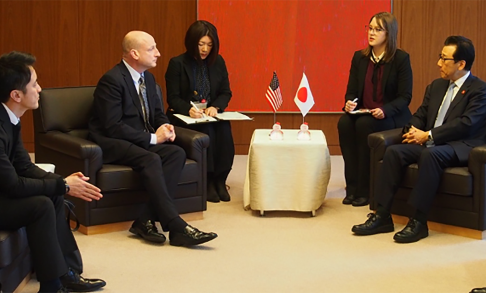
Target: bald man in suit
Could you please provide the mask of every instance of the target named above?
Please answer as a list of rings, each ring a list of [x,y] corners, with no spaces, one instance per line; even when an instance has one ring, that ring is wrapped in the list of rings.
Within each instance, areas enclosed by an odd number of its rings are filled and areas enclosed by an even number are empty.
[[[153,37],[148,33],[141,31],[131,31],[124,38],[122,44],[122,61],[116,65],[101,77],[94,93],[94,102],[92,116],[89,123],[90,137],[103,149],[103,162],[130,166],[140,174],[150,198],[145,210],[133,224],[129,231],[150,242],[163,243],[166,239],[164,234],[158,232],[154,222],[159,221],[164,231],[169,231],[170,244],[176,246],[189,246],[201,244],[216,238],[217,234],[203,232],[187,224],[179,215],[173,201],[180,175],[186,159],[186,155],[183,149],[173,144],[176,135],[174,127],[163,112],[162,103],[156,92],[156,82],[154,76],[147,70],[155,67],[157,60],[160,55]]]

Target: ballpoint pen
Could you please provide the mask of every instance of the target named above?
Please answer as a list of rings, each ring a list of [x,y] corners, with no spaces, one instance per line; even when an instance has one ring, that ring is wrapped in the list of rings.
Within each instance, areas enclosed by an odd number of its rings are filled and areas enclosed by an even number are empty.
[[[199,111],[198,107],[191,101],[190,102],[190,103],[195,109]],[[203,111],[202,116],[204,118],[206,118],[206,116]]]
[[[358,100],[358,98],[354,98],[356,99],[352,100],[353,103],[356,103]]]

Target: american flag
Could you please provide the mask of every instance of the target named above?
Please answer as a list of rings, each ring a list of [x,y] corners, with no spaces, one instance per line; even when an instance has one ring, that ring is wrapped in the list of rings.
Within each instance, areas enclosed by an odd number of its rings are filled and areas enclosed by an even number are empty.
[[[282,105],[283,101],[281,94],[278,77],[277,78],[276,72],[273,72],[273,77],[268,88],[266,93],[266,97],[268,101],[273,109],[275,113],[279,108]]]

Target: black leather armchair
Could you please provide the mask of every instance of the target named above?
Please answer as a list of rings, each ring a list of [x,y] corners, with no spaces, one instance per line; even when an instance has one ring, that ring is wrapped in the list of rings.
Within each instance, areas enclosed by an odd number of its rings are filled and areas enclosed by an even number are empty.
[[[482,231],[486,230],[486,219],[485,215],[486,207],[486,188],[485,184],[486,174],[486,145],[474,148],[470,153],[468,167],[461,167],[447,168],[444,173],[436,196],[431,210],[429,214],[429,220],[434,222]],[[377,180],[380,180],[379,173],[386,148],[391,145],[401,143],[401,134],[402,128],[369,134],[368,141],[371,150],[371,180],[370,185],[371,203],[370,207],[374,210],[375,206],[373,196]],[[408,198],[411,190],[414,186],[418,175],[418,168],[417,164],[412,164],[407,169],[402,182],[398,190],[391,210],[393,214],[404,216],[412,216],[413,210],[407,203]]]
[[[99,202],[85,202],[76,198],[67,197],[76,204],[75,212],[82,226],[88,227],[93,226],[134,220],[148,200],[139,176],[130,168],[126,166],[109,164],[103,164],[101,147],[88,139],[88,122],[93,101],[94,86],[44,89],[40,95],[39,108],[34,111],[35,151],[35,159],[37,163],[51,163],[56,165],[56,173],[66,176],[80,170],[90,178],[90,182],[98,186],[104,196]],[[206,210],[206,159],[206,155],[209,144],[209,137],[205,134],[183,128],[176,128],[177,137],[174,143],[180,146],[186,151],[187,159],[179,183],[177,193],[174,199],[176,207],[180,213],[186,213]],[[162,96],[158,87],[159,96]]]
[[[17,290],[21,290],[20,284],[21,285],[23,280],[30,279],[30,275],[33,269],[33,266],[25,228],[22,228],[16,231],[0,231],[0,292],[13,292]]]

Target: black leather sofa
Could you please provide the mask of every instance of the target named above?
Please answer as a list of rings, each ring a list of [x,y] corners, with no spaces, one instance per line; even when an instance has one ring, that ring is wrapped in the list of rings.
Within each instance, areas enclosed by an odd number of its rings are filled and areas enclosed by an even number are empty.
[[[85,202],[76,198],[68,197],[76,206],[75,211],[81,225],[86,227],[135,220],[148,200],[139,176],[130,167],[110,164],[103,164],[101,148],[88,139],[88,121],[93,101],[94,86],[44,89],[40,95],[39,108],[34,111],[35,153],[36,163],[53,163],[56,167],[56,173],[66,176],[80,170],[90,178],[90,182],[98,186],[104,195],[103,199],[97,202]],[[186,213],[202,211],[206,210],[206,173],[207,168],[206,163],[207,149],[209,145],[209,137],[205,134],[183,128],[176,128],[176,139],[174,143],[180,146],[186,151],[187,159],[178,186],[178,190],[174,200],[179,212]],[[162,97],[159,86],[158,92]]]

